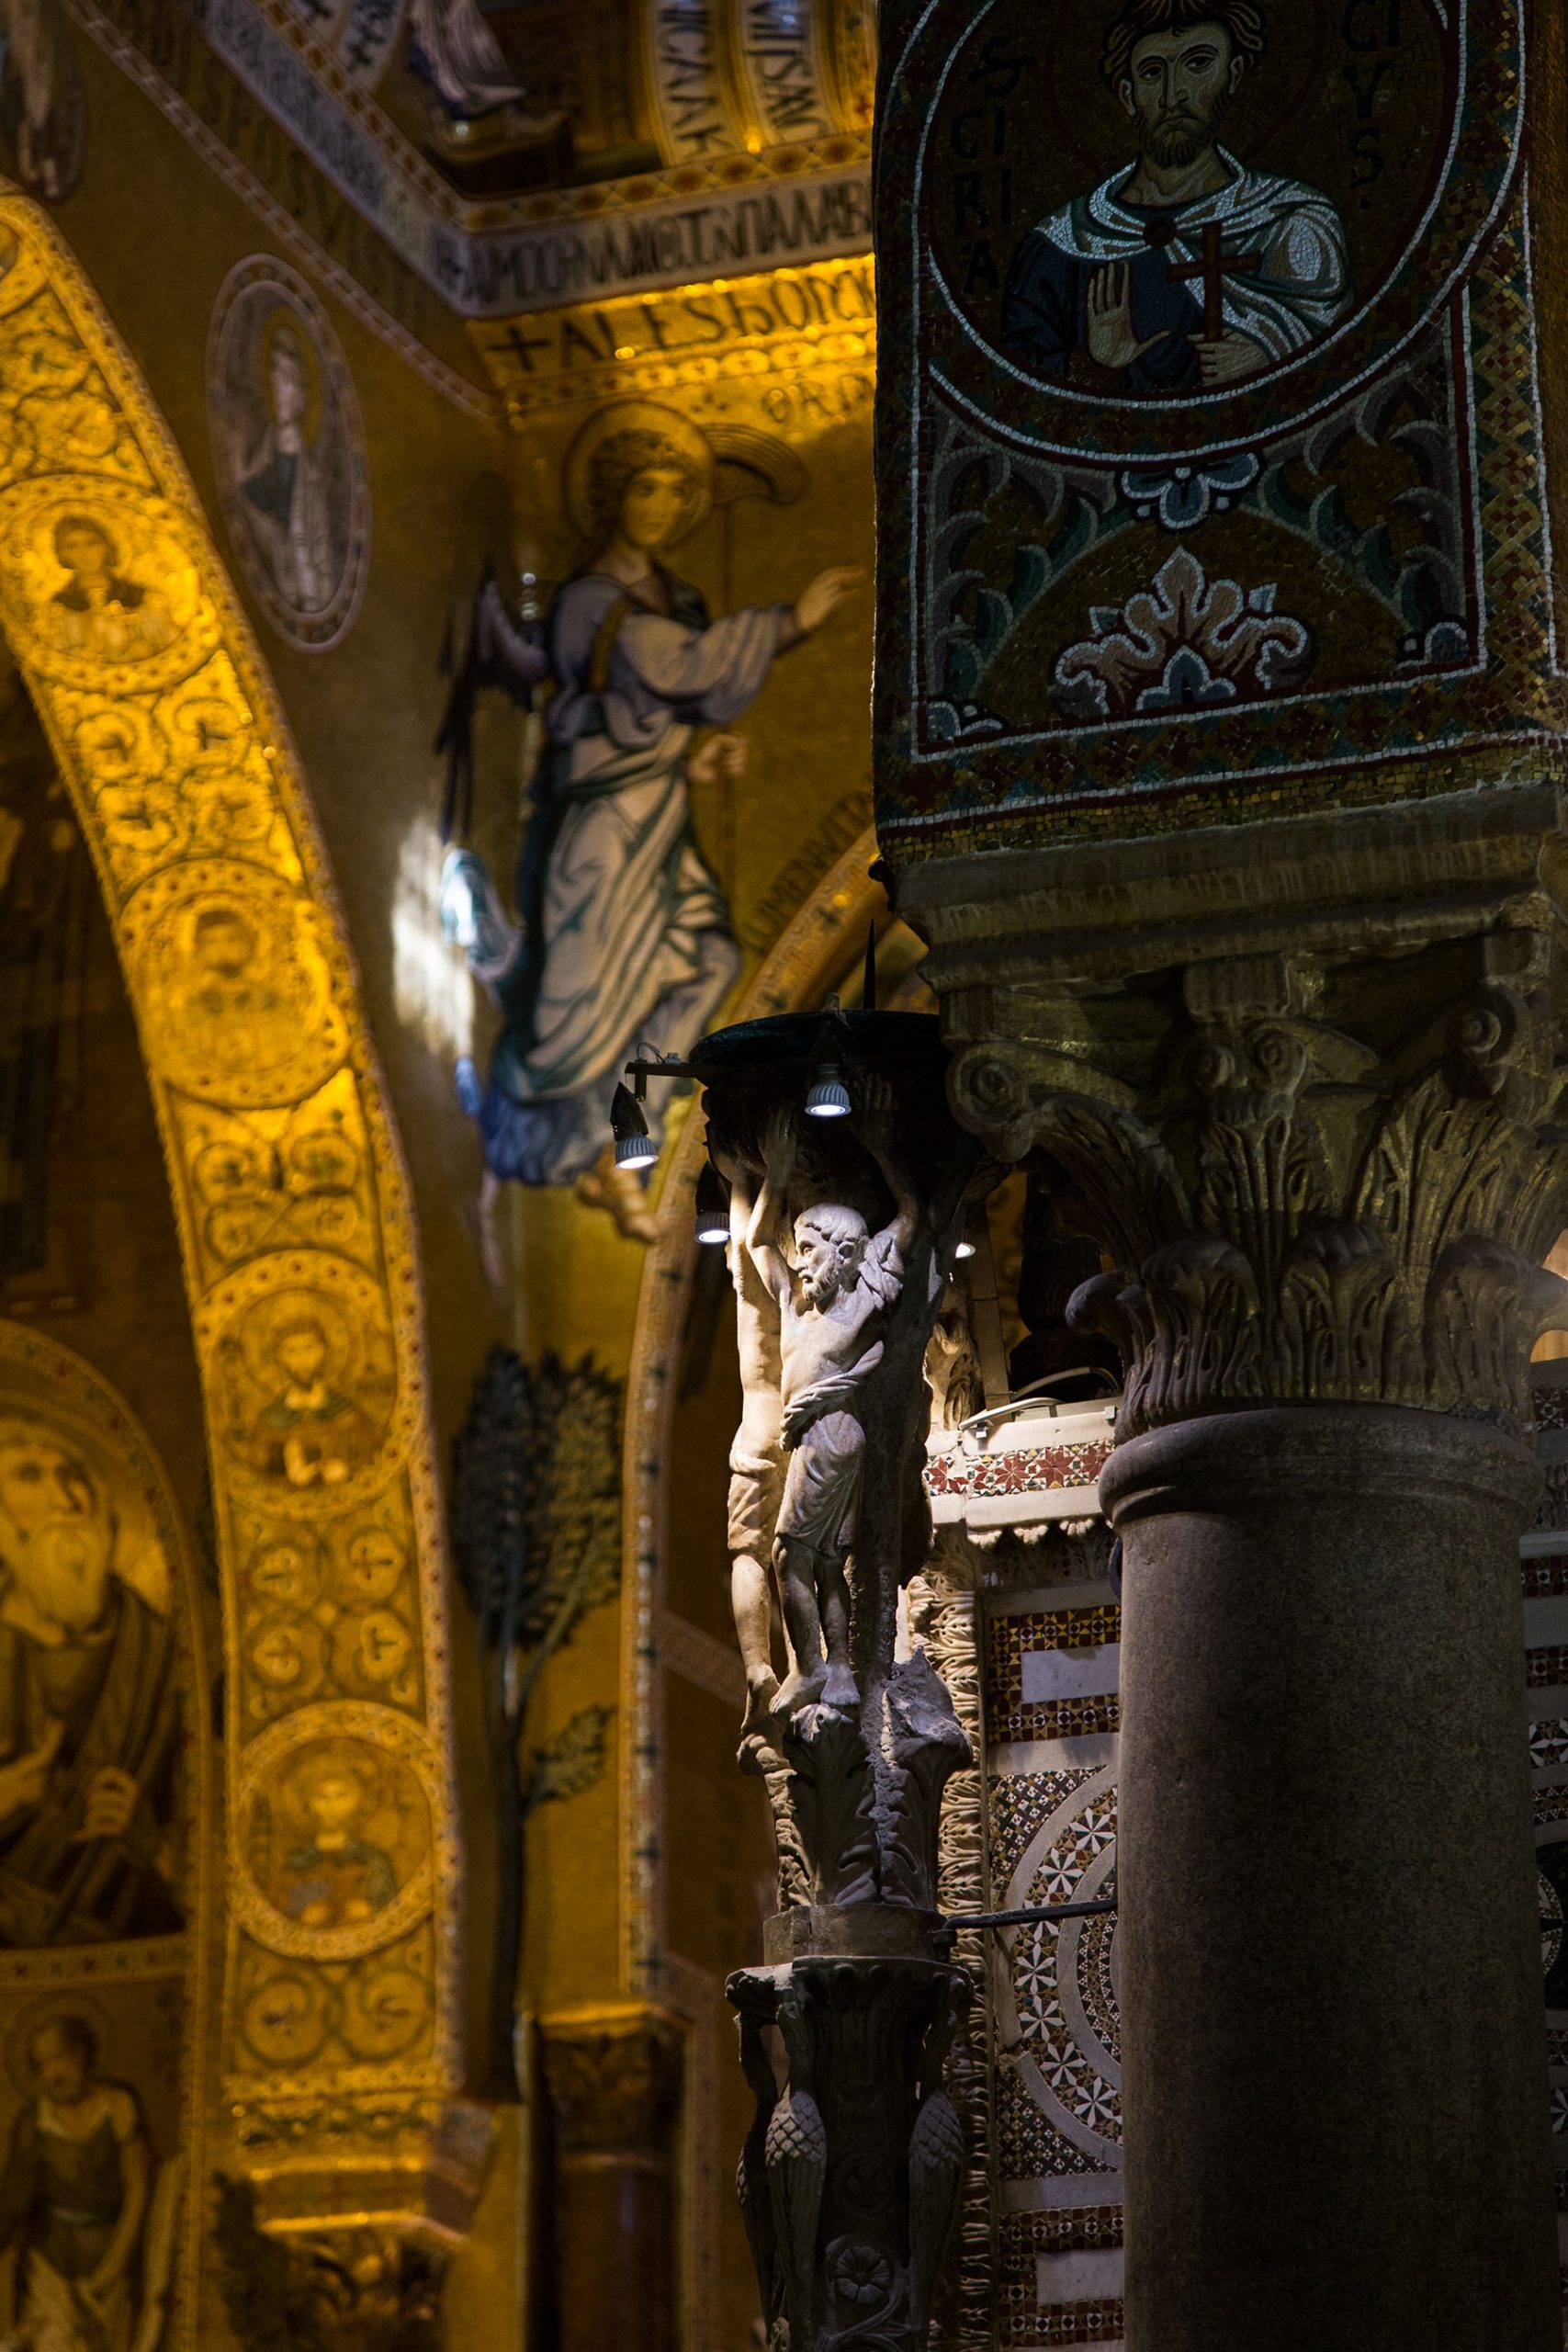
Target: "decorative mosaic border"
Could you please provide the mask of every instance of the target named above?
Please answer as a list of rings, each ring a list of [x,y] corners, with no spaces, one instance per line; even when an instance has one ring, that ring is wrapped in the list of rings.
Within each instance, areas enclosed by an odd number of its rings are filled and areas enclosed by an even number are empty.
[[[1021,1496],[1028,1493],[1082,1487],[1089,1490],[1088,1502],[1094,1509],[1092,1490],[1113,1448],[1110,1437],[1056,1447],[1000,1451],[970,1456],[957,1450],[930,1457],[925,1475],[930,1494],[972,1498]]]

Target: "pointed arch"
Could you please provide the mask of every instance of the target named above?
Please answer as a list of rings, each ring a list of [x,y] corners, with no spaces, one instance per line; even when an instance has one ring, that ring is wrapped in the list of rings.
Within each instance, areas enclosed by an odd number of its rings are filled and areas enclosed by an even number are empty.
[[[227,1812],[222,2079],[237,2147],[275,2224],[355,2218],[456,2227],[482,2143],[457,2090],[459,1848],[450,1742],[443,1546],[411,1186],[361,1005],[357,972],[303,774],[275,688],[207,530],[195,487],[134,364],[60,233],[36,205],[0,196],[0,627],[31,692],[89,843],[125,974],[167,1159],[205,1405],[223,1600]],[[308,1888],[311,1787],[333,1771],[364,1847],[379,1852],[368,1905]]]

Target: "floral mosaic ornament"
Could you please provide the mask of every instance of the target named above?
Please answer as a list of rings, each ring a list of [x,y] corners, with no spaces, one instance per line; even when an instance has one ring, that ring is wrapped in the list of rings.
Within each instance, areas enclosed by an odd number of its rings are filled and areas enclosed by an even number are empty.
[[[1208,580],[1198,560],[1183,547],[1157,571],[1151,588],[1129,598],[1124,607],[1091,610],[1092,637],[1067,647],[1056,662],[1055,680],[1064,708],[1087,720],[1162,714],[1268,696],[1300,680],[1310,662],[1313,638],[1303,622],[1274,610],[1275,583],[1243,588],[1232,579]]]
[[[1143,521],[1156,516],[1163,528],[1174,532],[1196,528],[1212,512],[1224,512],[1258,480],[1261,463],[1253,452],[1171,465],[1135,467],[1122,471],[1117,487]]]

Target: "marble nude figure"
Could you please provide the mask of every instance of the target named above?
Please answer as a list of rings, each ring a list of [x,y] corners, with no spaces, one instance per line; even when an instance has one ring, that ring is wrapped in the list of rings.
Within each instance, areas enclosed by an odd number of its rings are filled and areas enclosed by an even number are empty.
[[[730,1537],[734,1611],[748,1680],[747,1733],[814,1704],[852,1709],[860,1698],[851,1660],[848,1561],[854,1545],[866,1444],[863,1400],[865,1385],[882,1361],[884,1327],[899,1296],[919,1210],[892,1148],[893,1102],[886,1081],[868,1077],[862,1084],[855,1130],[893,1195],[895,1216],[875,1233],[857,1208],[829,1200],[817,1200],[789,1216],[789,1193],[800,1158],[792,1108],[775,1106],[765,1129],[761,1184],[751,1198],[750,1170],[727,1159],[732,1189],[730,1261],[737,1292],[744,1409],[731,1457]],[[773,1663],[769,1559],[777,1583],[790,1658],[784,1680],[778,1683]]]

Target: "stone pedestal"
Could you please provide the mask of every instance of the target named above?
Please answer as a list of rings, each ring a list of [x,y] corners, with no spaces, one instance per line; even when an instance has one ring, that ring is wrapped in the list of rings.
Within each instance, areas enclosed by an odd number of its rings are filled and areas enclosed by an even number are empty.
[[[1118,1867],[1125,2127],[1127,2342],[1132,2352],[1229,2352],[1245,2342],[1280,2352],[1546,2352],[1560,2342],[1539,1952],[1520,1707],[1518,1536],[1540,1478],[1527,1448],[1481,1423],[1393,1408],[1348,1407],[1215,1414],[1152,1431],[1117,1449],[1100,1487],[1123,1547],[1122,1792]]]
[[[940,2084],[953,2024],[971,1990],[964,1971],[924,1957],[818,1957],[738,1973],[728,1988],[740,2018],[742,2061],[758,2099],[755,2121],[742,2154],[738,2186],[762,2292],[769,2341],[797,2352],[862,2343],[881,2352],[924,2352],[932,2297],[957,2211],[966,2153],[959,2117]],[[875,1905],[863,1912],[874,1944],[917,1952],[923,1937],[906,1914],[879,1921]],[[781,2087],[762,2037],[776,2027],[786,2064]]]

